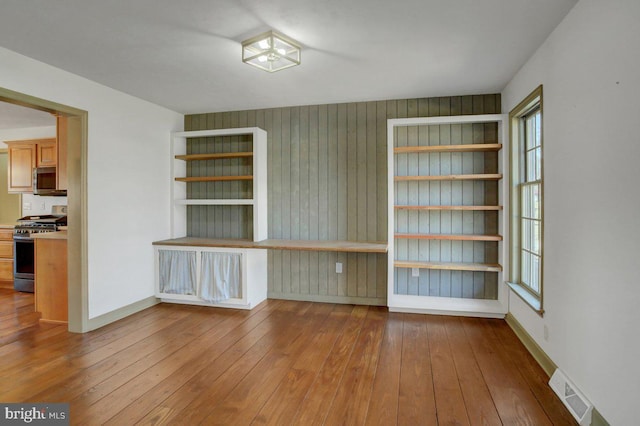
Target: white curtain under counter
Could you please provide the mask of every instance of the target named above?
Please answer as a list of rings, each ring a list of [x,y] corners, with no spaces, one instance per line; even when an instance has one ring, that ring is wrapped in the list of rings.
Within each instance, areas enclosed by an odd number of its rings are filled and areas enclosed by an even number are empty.
[[[195,304],[242,309],[251,309],[267,298],[267,251],[263,249],[227,248],[192,246],[155,245],[156,296],[166,302]]]

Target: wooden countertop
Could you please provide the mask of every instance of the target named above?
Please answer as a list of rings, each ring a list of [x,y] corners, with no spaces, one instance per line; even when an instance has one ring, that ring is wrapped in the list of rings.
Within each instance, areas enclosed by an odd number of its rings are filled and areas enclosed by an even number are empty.
[[[256,243],[251,240],[235,239],[213,239],[205,238],[183,237],[181,238],[177,238],[153,242],[153,245],[189,246],[217,247],[230,248],[257,248]]]
[[[271,239],[255,242],[250,240],[234,239],[216,239],[185,237],[153,242],[153,245],[214,247],[231,248],[275,249],[283,250],[322,251],[338,252],[383,253],[387,253],[387,244],[383,242],[360,242],[328,240],[291,240]]]
[[[31,237],[35,239],[46,239],[63,240],[67,240],[67,231],[57,231],[55,232],[49,232],[32,234]]]

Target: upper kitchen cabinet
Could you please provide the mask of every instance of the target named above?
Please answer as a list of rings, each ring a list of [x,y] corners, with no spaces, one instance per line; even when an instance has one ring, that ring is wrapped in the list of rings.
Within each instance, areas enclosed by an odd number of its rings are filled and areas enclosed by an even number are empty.
[[[36,163],[38,167],[55,167],[57,163],[57,153],[56,140],[52,139],[48,141],[39,142],[36,146],[37,154],[37,159]]]
[[[33,192],[33,168],[40,166],[50,166],[55,167],[57,162],[56,145],[56,138],[41,139],[14,141],[6,141],[9,155],[8,174],[8,192],[13,193],[28,193]]]
[[[25,192],[33,192],[32,181],[32,171],[36,164],[37,157],[36,154],[36,144],[32,141],[24,141],[20,142],[7,142],[9,156],[8,175],[8,192],[18,193]]]

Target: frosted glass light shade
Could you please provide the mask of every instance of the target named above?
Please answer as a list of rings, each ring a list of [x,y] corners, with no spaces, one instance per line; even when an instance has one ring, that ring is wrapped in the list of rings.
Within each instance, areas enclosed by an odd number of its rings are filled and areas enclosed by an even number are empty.
[[[301,49],[298,43],[283,35],[273,31],[269,31],[249,39],[242,42],[242,58],[243,62],[269,72],[274,72],[301,64]]]

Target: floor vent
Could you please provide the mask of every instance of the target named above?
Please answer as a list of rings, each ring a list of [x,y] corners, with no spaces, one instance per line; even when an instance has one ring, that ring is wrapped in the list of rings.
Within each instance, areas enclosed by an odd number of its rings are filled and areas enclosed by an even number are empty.
[[[549,382],[550,386],[554,391],[580,425],[590,425],[593,406],[577,389],[576,387],[566,376],[560,369],[556,369]]]

